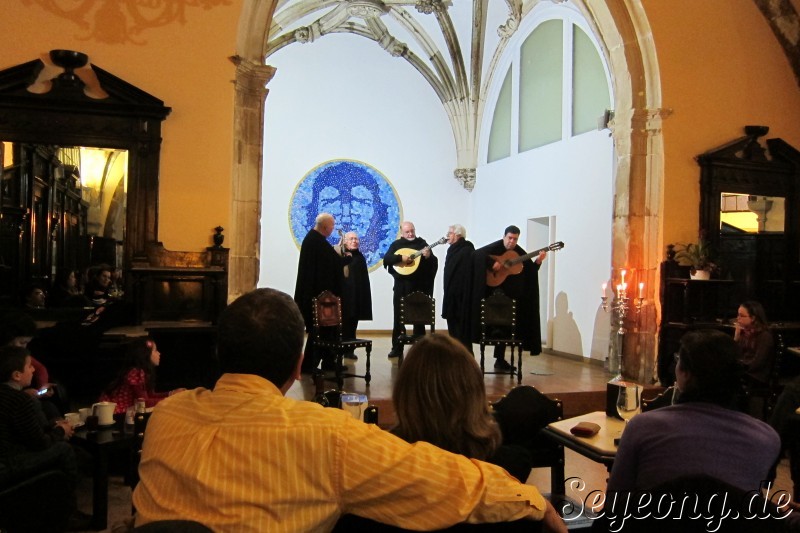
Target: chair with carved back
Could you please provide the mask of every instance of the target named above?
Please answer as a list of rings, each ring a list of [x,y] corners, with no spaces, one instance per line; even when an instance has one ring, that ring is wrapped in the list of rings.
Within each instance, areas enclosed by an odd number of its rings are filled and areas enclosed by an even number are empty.
[[[563,402],[558,399],[551,399],[532,386],[521,385],[515,387],[504,396],[492,404],[493,414],[499,425],[503,436],[503,444],[520,446],[528,450],[531,456],[533,468],[546,467],[551,468],[551,493],[564,495],[565,491],[565,457],[563,445],[554,442],[541,432],[550,423],[563,419]]]
[[[511,348],[511,360],[513,365],[515,349],[518,353],[517,366],[511,370],[510,375],[517,374],[517,382],[521,384],[523,341],[516,336],[516,301],[506,295],[501,291],[497,291],[481,300],[480,329],[480,366],[483,374],[505,374],[510,372],[493,372],[485,370],[485,346],[507,346]]]
[[[400,299],[400,322],[404,328],[411,325],[412,331],[409,335],[406,330],[398,336],[397,341],[401,348],[398,360],[398,365],[401,365],[403,361],[403,348],[407,345],[412,344],[429,332],[434,334],[436,317],[435,302],[434,298],[420,291],[415,291],[405,296]],[[425,333],[420,334],[413,331],[419,331],[421,327],[426,329]]]
[[[781,371],[786,347],[782,332],[773,331],[775,343],[773,359],[770,364],[770,369],[767,382],[761,383],[746,376],[743,382],[746,410],[752,414],[754,408],[760,407],[760,412],[761,420],[768,421],[778,398],[783,388],[781,381]],[[761,400],[761,405],[753,405],[753,400],[757,398]]]
[[[651,397],[646,397],[642,396],[641,401],[641,412],[645,412],[672,405],[673,399],[677,389],[674,386],[670,386],[665,389],[656,395]]]
[[[330,350],[335,354],[336,360],[335,380],[339,389],[343,387],[344,378],[349,377],[364,378],[368,387],[371,379],[370,366],[370,357],[372,349],[372,341],[365,339],[354,339],[344,340],[342,333],[342,322],[341,299],[327,289],[312,299],[312,305],[313,325],[311,333],[316,347]],[[341,372],[342,362],[344,354],[364,347],[366,352],[365,374],[361,375],[354,373]]]

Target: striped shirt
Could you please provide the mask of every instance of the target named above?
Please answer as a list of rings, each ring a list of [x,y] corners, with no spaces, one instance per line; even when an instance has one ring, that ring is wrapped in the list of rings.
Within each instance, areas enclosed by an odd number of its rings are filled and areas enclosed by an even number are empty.
[[[409,444],[374,425],[364,424],[343,411],[285,398],[273,384],[255,375],[224,374],[212,392],[202,388],[177,394],[160,402],[149,421],[144,442],[139,483],[133,495],[138,525],[156,520],[185,518],[196,520],[217,531],[292,532],[329,531],[342,513],[351,513],[406,528],[423,530],[438,529],[460,522],[498,522],[528,517],[542,519],[546,503],[535,486],[521,484],[499,467],[446,452],[427,443]]]

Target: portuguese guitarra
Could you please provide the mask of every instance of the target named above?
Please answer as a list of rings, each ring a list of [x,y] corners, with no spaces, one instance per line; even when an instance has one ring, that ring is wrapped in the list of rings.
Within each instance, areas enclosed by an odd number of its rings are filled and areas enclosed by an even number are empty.
[[[500,269],[496,271],[489,269],[486,275],[486,284],[491,287],[496,287],[503,283],[509,275],[515,275],[521,273],[523,269],[523,262],[536,256],[543,251],[556,251],[564,248],[564,243],[559,241],[540,249],[521,255],[511,249],[499,256],[489,255],[490,258],[501,265]]]
[[[409,262],[405,264],[398,263],[394,265],[395,272],[401,275],[405,276],[413,274],[417,269],[421,260],[421,256],[426,249],[430,249],[447,241],[447,237],[442,237],[441,239],[419,250],[415,250],[410,248],[403,248],[399,249],[394,253],[397,255],[404,255],[409,257]]]

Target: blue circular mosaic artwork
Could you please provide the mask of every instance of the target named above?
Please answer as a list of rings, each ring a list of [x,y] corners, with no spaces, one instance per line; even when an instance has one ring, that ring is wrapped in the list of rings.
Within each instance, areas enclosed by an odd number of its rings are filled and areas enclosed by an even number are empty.
[[[308,231],[313,228],[316,216],[323,212],[331,213],[336,219],[335,231],[328,239],[332,245],[339,242],[338,230],[356,232],[360,240],[360,250],[365,257],[369,268],[373,269],[379,265],[389,246],[398,236],[401,213],[400,202],[394,189],[385,176],[371,166],[358,161],[342,159],[326,162],[311,170],[298,184],[290,202],[289,219],[292,233],[298,248]]]

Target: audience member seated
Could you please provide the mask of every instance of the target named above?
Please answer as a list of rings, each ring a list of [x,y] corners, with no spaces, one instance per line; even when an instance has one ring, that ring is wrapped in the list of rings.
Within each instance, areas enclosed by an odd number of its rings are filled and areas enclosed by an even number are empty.
[[[112,279],[111,274],[111,267],[108,265],[99,265],[89,270],[89,279],[84,289],[85,296],[96,306],[101,306],[107,303],[109,296],[109,291]]]
[[[63,386],[50,382],[49,373],[45,365],[31,355],[31,361],[35,371],[31,382],[22,390],[41,404],[41,408],[48,420],[53,420],[59,418],[69,410],[69,402]],[[11,346],[27,349],[37,330],[36,324],[31,317],[22,312],[11,312],[0,317],[0,346]]]
[[[745,301],[739,307],[734,338],[741,349],[741,361],[746,367],[746,378],[756,384],[762,385],[768,382],[775,354],[774,347],[774,340],[762,305],[755,301]]]
[[[63,269],[57,272],[48,300],[51,307],[84,307],[91,306],[92,302],[86,297],[78,286],[78,279],[76,270]]]
[[[483,376],[473,356],[459,343],[447,336],[433,334],[425,337],[413,345],[398,373],[392,398],[398,424],[391,432],[410,443],[425,441],[452,452],[502,466],[524,484],[530,474],[531,462],[527,451],[519,446],[503,446],[500,429],[490,410],[485,390]]]
[[[181,388],[166,392],[154,392],[156,368],[160,365],[160,354],[154,341],[148,337],[142,337],[129,342],[127,346],[127,364],[116,378],[101,395],[99,401],[116,402],[115,414],[125,413],[129,407],[134,406],[137,399],[144,399],[147,407],[153,407],[161,400],[175,393],[186,389]]]
[[[498,466],[452,454],[422,441],[412,445],[372,424],[365,424],[340,409],[326,409],[315,402],[297,401],[283,396],[300,376],[305,322],[292,297],[272,289],[259,289],[238,298],[223,311],[218,322],[218,354],[223,374],[212,391],[200,387],[163,400],[149,419],[139,471],[141,479],[133,494],[137,526],[159,520],[191,518],[215,530],[289,532],[330,530],[342,513],[350,513],[406,528],[431,530],[463,522],[496,522],[523,519],[543,521],[546,530],[566,532],[566,526],[534,486],[519,483]]]
[[[518,446],[505,446],[501,444],[502,436],[498,425],[490,411],[481,370],[474,358],[462,344],[449,336],[430,334],[417,341],[409,351],[398,373],[394,386],[392,398],[398,424],[391,432],[410,443],[424,441],[451,452],[499,465],[524,484],[531,472],[531,460],[527,450]],[[345,515],[337,524],[333,532],[367,531],[380,532],[405,531],[354,515]],[[479,525],[458,525],[445,531],[471,531]]]
[[[75,483],[77,478],[77,467],[74,452],[66,441],[73,433],[71,426],[65,421],[48,422],[40,408],[39,403],[22,391],[30,385],[35,372],[31,357],[25,348],[4,345],[0,350],[0,488],[26,480],[46,470],[59,470],[66,474],[70,480],[69,491],[63,495],[75,510]],[[75,511],[70,530],[88,527],[87,517]],[[44,513],[48,502],[42,502]]]
[[[676,369],[676,385],[680,391],[676,404],[638,415],[629,421],[622,436],[608,483],[608,493],[648,490],[678,477],[702,474],[710,476],[745,491],[758,490],[762,482],[772,478],[772,469],[777,462],[780,449],[780,440],[775,431],[765,423],[735,409],[740,388],[741,367],[738,362],[740,353],[737,344],[730,336],[718,331],[700,330],[685,334],[681,340]]]
[[[22,307],[27,310],[40,310],[46,308],[46,301],[47,295],[44,289],[39,284],[31,284],[24,287],[20,295]]]

